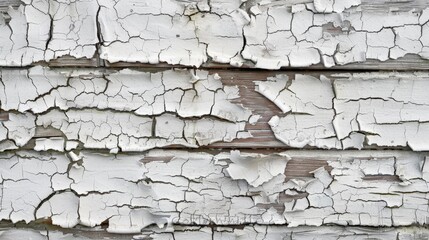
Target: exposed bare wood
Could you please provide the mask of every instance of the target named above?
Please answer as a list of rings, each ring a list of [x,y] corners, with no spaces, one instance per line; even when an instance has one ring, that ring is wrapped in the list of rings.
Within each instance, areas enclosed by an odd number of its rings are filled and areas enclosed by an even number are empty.
[[[141,229],[152,224],[164,225],[171,224],[205,226],[217,225],[222,226],[257,224],[268,225],[283,225],[288,227],[307,226],[320,226],[328,223],[345,226],[359,226],[363,225],[390,227],[395,226],[424,225],[428,216],[427,205],[421,203],[427,202],[429,190],[427,186],[428,176],[427,153],[396,151],[289,151],[273,154],[240,153],[239,151],[221,152],[215,155],[199,152],[154,150],[141,154],[101,154],[97,151],[82,151],[78,154],[71,152],[67,154],[50,152],[21,151],[0,154],[0,173],[10,178],[4,181],[1,215],[15,223],[21,221],[59,225],[64,228],[72,228],[79,224],[89,227],[102,224],[108,231],[116,233],[139,233]],[[22,172],[26,175],[15,175]],[[366,216],[364,221],[360,216]]]
[[[408,11],[414,9],[422,9],[428,6],[426,0],[362,0],[361,7],[366,10],[371,10],[388,11],[389,9],[393,10],[397,9],[401,11]],[[7,8],[5,7],[11,6],[16,7],[22,4],[21,0],[0,0],[0,7]],[[291,6],[295,4],[308,3],[312,2],[312,0],[290,0],[283,3],[287,6]]]
[[[171,10],[152,4],[148,5],[151,10],[138,13],[139,9],[132,9],[134,5],[121,2],[121,10],[132,13],[123,18],[117,16],[118,10],[112,12],[95,1],[73,2],[71,7],[62,2],[56,7],[75,9],[86,9],[87,17],[80,19],[78,11],[73,14],[75,19],[69,21],[61,15],[63,11],[48,14],[49,3],[42,10],[28,3],[19,11],[12,10],[3,17],[6,24],[12,16],[30,22],[38,21],[44,26],[33,30],[32,24],[28,24],[27,29],[11,29],[19,26],[2,24],[5,32],[14,37],[2,40],[5,48],[12,48],[3,52],[1,66],[30,66],[36,64],[48,65],[53,67],[80,66],[142,67],[146,65],[133,62],[150,63],[160,67],[178,66],[216,68],[235,67],[272,69],[289,68],[330,69],[403,70],[427,70],[426,21],[425,11],[429,6],[425,0],[399,1],[351,1],[348,5],[335,4],[326,9],[320,9],[324,2],[302,1],[277,1],[270,3],[258,0],[221,6],[217,4],[210,12],[205,9],[208,5],[196,7],[194,2],[186,3],[171,1],[171,5],[189,15],[194,27],[181,25],[182,17],[173,20]],[[172,25],[167,32],[160,28],[158,35],[169,35],[158,39],[152,39],[151,33],[128,22],[130,17],[135,21],[146,21],[148,16],[156,17],[149,23],[169,20]],[[32,19],[31,11],[39,11],[44,13],[43,19]],[[64,37],[69,29],[75,29],[76,24],[78,32],[73,32],[73,41]],[[0,6],[16,5],[21,2],[5,0]],[[128,39],[125,35],[118,41],[118,36],[124,32],[128,32]],[[180,33],[188,34],[193,37],[180,38]],[[161,11],[164,17],[157,19],[157,11]],[[23,31],[29,31],[21,36],[15,33]],[[139,32],[142,36],[131,34],[129,32]],[[294,24],[306,20],[305,25]],[[278,41],[279,36],[289,41]],[[307,25],[310,19],[315,26]],[[268,15],[274,20],[267,22]],[[420,30],[420,36],[413,36]],[[52,35],[48,28],[54,29]],[[270,11],[278,12],[273,16]],[[326,20],[320,14],[326,14]],[[159,43],[152,45],[153,40]],[[381,37],[384,42],[377,41]],[[60,44],[61,40],[68,44]],[[108,64],[108,61],[118,63]],[[223,26],[213,25],[219,23]],[[14,49],[18,45],[22,47]],[[268,35],[259,39],[263,35]]]
[[[240,225],[225,227],[207,227],[175,226],[174,228],[176,233],[163,233],[158,231],[154,228],[149,228],[140,235],[130,234],[115,234],[109,233],[104,230],[89,231],[83,228],[71,229],[52,228],[51,226],[42,224],[34,225],[30,228],[23,226],[16,226],[9,224],[4,224],[4,228],[0,230],[3,237],[7,239],[14,239],[15,237],[48,240],[47,236],[49,233],[49,239],[64,239],[75,240],[98,239],[129,240],[137,238],[148,239],[169,239],[169,237],[176,239],[203,239],[222,240],[228,237],[232,239],[245,236],[248,239],[253,239],[261,236],[266,235],[265,231],[271,232],[270,236],[276,239],[287,238],[303,239],[325,237],[331,239],[337,238],[337,236],[348,237],[361,240],[366,239],[394,239],[395,237],[407,239],[426,239],[429,234],[427,229],[415,227],[387,228],[355,227],[342,227],[338,226],[324,227],[304,227],[290,228],[283,226],[270,226],[256,225],[252,227]]]
[[[314,71],[323,70],[328,72],[337,70],[346,71],[387,71],[392,70],[396,71],[425,70],[429,70],[429,60],[423,59],[419,56],[409,54],[404,57],[394,60],[381,61],[369,59],[363,62],[357,63],[351,63],[343,65],[337,65],[327,68],[321,64],[318,64],[303,68],[301,67],[284,67],[279,71]],[[184,68],[185,66],[162,63],[154,65],[148,64],[124,62],[112,63],[105,61],[105,66],[112,68],[170,68],[175,67]],[[227,64],[222,64],[210,62],[202,65],[201,68],[209,70],[211,69],[222,70],[224,69],[230,70],[238,69],[248,70],[256,69],[251,62],[249,62],[238,68]]]
[[[425,0],[145,0],[30,1],[0,0],[0,239],[74,240],[81,239],[199,239],[203,240],[244,239],[428,239],[429,209],[429,44],[429,2]]]
[[[1,12],[8,11],[6,10],[10,7],[18,7],[21,3],[21,1],[19,0],[1,0],[0,3],[0,10]]]
[[[103,66],[103,62],[96,56],[92,58],[89,59],[83,58],[78,59],[70,56],[63,56],[56,59],[52,60],[47,63],[41,62],[40,62],[33,65],[39,65],[48,66],[53,68],[58,67],[98,67]]]
[[[8,113],[0,112],[0,121],[8,121],[9,119],[9,114]]]
[[[240,96],[231,100],[231,104],[242,106],[256,116],[260,116],[258,120],[254,123],[246,123],[244,129],[250,133],[252,137],[233,139],[230,141],[219,141],[205,145],[199,146],[205,148],[277,148],[290,149],[290,146],[278,140],[274,135],[268,122],[275,116],[283,116],[285,115],[280,108],[267,98],[255,90],[256,82],[264,82],[269,78],[275,76],[286,76],[290,79],[294,80],[298,73],[291,71],[266,71],[238,70],[212,69],[207,73],[212,76],[218,75],[223,86],[228,87],[237,88]],[[420,81],[425,81],[424,74],[408,72],[401,75],[395,76],[391,74],[361,74],[367,78],[373,76],[381,81],[387,81],[396,82],[396,78],[402,76],[412,80]],[[92,78],[97,75],[109,77],[111,74],[115,74],[117,71],[113,70],[97,68],[99,69],[90,69],[83,71],[74,71],[78,79]],[[46,128],[39,125],[36,128],[34,138],[58,137],[65,137],[64,133],[52,126]],[[329,72],[321,71],[309,71],[304,75],[319,78],[323,75],[333,81],[343,79],[352,76],[353,72],[345,73],[341,75],[334,71]],[[136,74],[151,74],[167,73],[171,70],[166,71],[152,68],[152,71],[135,71]],[[164,146],[168,148],[184,148],[183,144],[173,142]],[[364,145],[364,149],[383,149],[387,147],[374,145]],[[61,72],[67,74],[74,72],[71,69],[62,69]],[[409,149],[408,146],[403,146],[397,145],[395,149]],[[83,114],[86,111],[77,109],[74,112]],[[13,71],[15,71],[17,75],[19,70],[10,70],[13,76]],[[81,106],[87,106],[84,99]],[[305,146],[306,149],[310,149],[315,146]],[[102,110],[95,107],[93,109],[98,111]],[[54,73],[57,71],[52,69],[51,71]],[[360,75],[356,75],[358,79]],[[147,81],[142,79],[142,82]],[[40,111],[41,113],[46,111]]]

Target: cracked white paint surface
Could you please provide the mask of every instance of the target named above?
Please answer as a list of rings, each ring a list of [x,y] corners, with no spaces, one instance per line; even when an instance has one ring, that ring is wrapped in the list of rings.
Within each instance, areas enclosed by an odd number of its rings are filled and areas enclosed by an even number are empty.
[[[196,152],[153,150],[144,154],[121,154],[115,155],[84,151],[78,154],[28,152],[4,153],[0,156],[0,169],[2,196],[0,215],[1,219],[15,222],[24,221],[28,223],[37,219],[50,218],[53,224],[69,229],[79,224],[90,227],[108,223],[107,231],[118,233],[137,233],[152,224],[156,224],[161,231],[167,231],[175,224],[206,226],[211,223],[220,226],[247,224],[276,225],[285,225],[289,228],[300,226],[319,226],[329,224],[348,226],[381,226],[385,227],[419,225],[427,224],[429,214],[427,202],[429,174],[427,165],[428,157],[424,154],[401,151],[316,151],[310,152],[290,151],[275,155],[265,155],[234,152],[215,155]],[[310,171],[311,175],[289,178],[285,174],[289,159],[300,161],[311,159],[326,162],[327,166]],[[237,159],[260,163],[246,165],[247,171],[236,171]],[[255,181],[248,172],[259,173],[260,184]]]
[[[239,8],[242,0],[220,1],[180,1],[174,0],[162,1],[149,1],[136,5],[133,1],[125,0],[116,1],[104,0],[99,3],[102,7],[99,14],[99,18],[103,40],[103,44],[101,48],[101,57],[111,62],[124,61],[150,63],[154,64],[161,62],[191,66],[199,66],[210,58],[217,62],[227,63],[231,62],[240,65],[240,54],[243,44],[242,26],[247,22],[248,14]]]
[[[62,137],[52,137],[48,138],[39,138],[35,139],[35,145],[34,150],[39,151],[46,151],[50,150],[63,151],[65,147],[65,139]],[[74,148],[72,147],[68,149],[70,150]]]
[[[23,146],[34,136],[35,132],[36,125],[35,124],[36,116],[29,113],[9,113],[9,121],[0,121],[0,151],[7,150],[16,149]]]
[[[218,74],[210,74],[206,71],[180,70],[171,70],[153,73],[125,69],[117,72],[103,73],[98,70],[55,70],[39,67],[34,67],[27,70],[6,69],[1,71],[0,98],[0,108],[5,111],[10,111],[10,121],[0,122],[0,137],[2,150],[11,149],[23,146],[35,135],[35,127],[52,127],[59,130],[65,135],[66,143],[63,138],[37,139],[35,150],[63,150],[76,148],[80,141],[85,148],[107,148],[113,152],[122,151],[139,151],[176,144],[191,147],[198,147],[220,141],[229,142],[237,138],[244,138],[252,136],[244,129],[251,116],[251,111],[232,101],[239,98],[239,89],[235,86],[224,86]]]
[[[229,176],[233,179],[243,179],[247,181],[251,186],[256,187],[260,186],[266,182],[279,175],[283,175],[287,162],[283,159],[279,158],[275,159],[269,158],[265,158],[265,159],[260,156],[253,157],[248,157],[242,158],[239,151],[237,150],[231,152],[230,158],[232,162],[227,169]]]
[[[186,6],[179,2],[171,1],[163,5],[152,3],[136,8],[131,2],[123,0],[114,6],[110,3],[100,11],[101,32],[104,41],[101,50],[101,57],[111,62],[123,61],[151,63],[166,62],[172,64],[199,66],[209,59],[217,62],[240,66],[246,61],[252,61],[257,68],[276,69],[289,66],[302,67],[320,63],[327,67],[355,62],[362,62],[368,59],[376,59],[382,61],[402,57],[406,54],[416,54],[428,59],[428,22],[424,13],[418,12],[380,12],[362,11],[358,8],[347,9],[360,4],[360,0],[338,1],[317,0],[309,3],[288,6],[282,1],[257,1],[250,3],[251,7],[247,11],[238,0],[221,10],[212,6],[218,2],[199,3],[191,2]],[[141,21],[145,24],[133,24]],[[329,29],[330,25],[334,30]]]
[[[428,106],[429,100],[426,90],[429,86],[428,82],[429,76],[425,73],[383,73],[377,74],[364,73],[360,74],[338,74],[329,79],[322,75],[318,78],[313,76],[296,74],[295,79],[290,79],[285,75],[278,75],[265,81],[256,81],[256,90],[276,104],[283,111],[284,116],[273,116],[269,123],[276,137],[287,145],[300,148],[306,146],[333,149],[360,148],[371,145],[391,147],[409,147],[416,151],[422,151],[429,150],[429,142],[427,137],[429,133],[428,116]]]
[[[359,227],[340,227],[336,226],[326,227],[301,227],[291,228],[283,226],[273,226],[255,225],[253,226],[247,226],[243,228],[237,227],[217,227],[213,228],[207,227],[175,226],[174,231],[168,232],[160,232],[155,229],[150,229],[142,234],[137,234],[131,237],[115,235],[110,235],[104,238],[116,240],[133,239],[152,239],[156,240],[191,239],[213,240],[236,239],[254,239],[258,240],[273,239],[295,239],[304,240],[316,238],[320,239],[323,235],[323,239],[333,240],[337,240],[339,236],[347,239],[349,238],[358,240],[375,239],[424,239],[429,236],[429,232],[423,228],[408,227],[396,228],[382,228],[375,230],[371,228]],[[91,234],[80,231],[66,234],[57,230],[45,230],[41,231],[25,229],[10,228],[12,229],[5,229],[0,232],[0,237],[5,240],[13,240],[20,238],[39,240],[63,240],[100,239],[103,237],[97,236],[97,232]]]
[[[429,59],[429,27],[428,7],[408,12],[398,10],[373,11],[359,7],[361,0],[347,0],[283,1],[212,0],[196,1],[165,0],[161,1],[150,0],[139,3],[129,0],[86,0],[82,1],[24,1],[23,5],[17,9],[10,8],[6,17],[0,18],[1,37],[0,66],[21,66],[40,61],[47,61],[66,55],[78,58],[91,58],[98,51],[101,58],[112,62],[138,62],[154,64],[162,62],[176,65],[199,66],[207,62],[227,63],[237,67],[250,62],[257,68],[276,69],[289,66],[302,67],[320,63],[327,67],[375,59],[382,61],[399,58],[411,53]]]
[[[68,140],[77,140],[83,143],[84,148],[90,148],[109,149],[115,152],[119,150],[126,151],[142,151],[154,148],[177,144],[189,147],[195,147],[207,145],[220,141],[224,141],[229,142],[237,138],[244,138],[252,136],[244,130],[245,122],[239,122],[239,123],[220,121],[214,118],[207,117],[196,120],[181,119],[171,114],[165,114],[154,117],[148,117],[136,116],[128,113],[94,110],[79,111],[71,110],[64,112],[57,110],[53,110],[48,113],[37,117],[36,125],[46,127],[50,126],[60,130],[65,134]]]
[[[296,75],[293,79],[280,75],[256,83],[256,90],[279,107],[257,105],[267,101],[248,89],[258,73],[220,71],[231,79],[221,79],[214,69],[207,71],[194,69],[148,70],[108,68],[108,62],[164,63],[193,67],[214,63],[269,69],[285,67],[306,67],[317,64],[329,67],[375,59],[380,61],[395,60],[411,53],[429,60],[429,5],[423,2],[415,9],[390,8],[401,3],[386,2],[386,9],[372,9],[368,0],[89,0],[23,0],[20,6],[0,13],[0,67],[36,66],[25,68],[0,68],[0,239],[148,239],[340,239],[428,239],[429,205],[429,141],[429,98],[427,93],[429,78],[427,73],[373,73],[317,75]],[[58,69],[39,67],[63,56],[86,59],[104,68],[72,68],[60,64]],[[271,146],[266,140],[276,142],[268,128],[286,145]],[[279,153],[275,146],[299,148]],[[381,150],[381,148],[409,148],[413,151]],[[215,146],[244,148],[229,151]],[[374,147],[380,150],[346,151]],[[227,144],[242,137],[249,140]],[[310,147],[336,150],[299,149]],[[239,83],[242,73],[245,84]],[[253,146],[269,148],[255,150]]]
[[[96,16],[99,7],[96,1],[91,0],[77,1],[34,1],[24,0],[22,5],[16,9],[10,7],[7,13],[8,17],[0,15],[0,53],[0,66],[22,66],[41,61],[48,61],[65,55],[69,55],[78,58],[92,58],[96,52],[96,48],[95,44],[99,42],[97,37]]]
[[[369,59],[376,59],[382,61],[399,58],[409,54],[416,54],[428,59],[428,45],[427,36],[428,20],[424,11],[418,14],[410,12],[381,12],[361,11],[357,9],[341,12],[344,7],[359,4],[359,1],[325,1],[319,0],[312,4],[300,5],[292,8],[292,13],[285,6],[277,5],[266,5],[261,13],[251,17],[250,23],[244,27],[244,35],[246,39],[246,44],[242,52],[242,56],[255,62],[255,66],[261,68],[276,69],[289,66],[298,67],[303,67],[321,63],[326,67],[356,62],[363,62]],[[335,12],[333,13],[320,14],[320,12]],[[340,6],[336,3],[345,4]]]
[[[296,239],[300,240],[315,239],[326,239],[330,240],[345,239],[354,239],[358,240],[371,239],[412,239],[427,238],[428,234],[427,230],[411,228],[381,229],[379,231],[369,228],[337,227],[339,226],[323,227],[301,227],[291,228],[283,226],[274,226],[254,225],[252,226],[245,226],[243,229],[230,227],[219,227],[213,230],[207,227],[194,227],[176,228],[174,232],[169,233],[152,231],[154,232],[140,235],[144,240],[144,237],[150,237],[156,240],[161,239],[187,239],[191,238],[196,239],[255,239],[259,240],[272,239]]]
[[[25,239],[38,240],[69,240],[76,239],[82,240],[93,239],[92,237],[88,238],[83,236],[79,234],[78,235],[71,233],[64,233],[60,231],[56,230],[36,230],[32,229],[12,228],[6,228],[4,229],[0,229],[0,238],[3,240]]]

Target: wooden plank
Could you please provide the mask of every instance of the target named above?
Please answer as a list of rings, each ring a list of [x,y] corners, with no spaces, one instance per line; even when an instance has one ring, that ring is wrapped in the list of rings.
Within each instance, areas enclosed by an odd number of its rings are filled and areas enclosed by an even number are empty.
[[[171,224],[206,226],[248,225],[253,224],[295,226],[324,226],[330,223],[342,226],[362,226],[360,215],[372,216],[364,224],[371,227],[424,226],[429,213],[421,208],[428,199],[428,179],[427,154],[408,151],[287,151],[278,153],[257,151],[239,152],[235,151],[213,154],[195,151],[159,150],[130,154],[102,154],[98,150],[67,154],[55,152],[18,151],[0,154],[1,174],[9,176],[3,192],[4,206],[0,212],[13,212],[19,207],[21,214],[11,214],[8,219],[15,221],[24,220],[31,221],[30,228],[34,223],[59,225],[69,228],[78,227],[79,223],[85,226],[100,225],[102,229],[117,233],[138,233],[147,226],[146,221],[164,224],[167,217]],[[403,212],[412,213],[418,211],[418,215],[412,214],[404,216]],[[335,217],[340,214],[344,216],[341,220]],[[271,222],[272,217],[276,217],[276,223]],[[164,206],[166,200],[170,205]],[[19,187],[19,191],[12,190]]]
[[[346,71],[396,71],[429,70],[429,59],[424,59],[419,56],[411,54],[407,54],[406,56],[395,60],[379,61],[380,60],[369,59],[363,62],[355,63],[351,63],[343,65],[337,65],[327,68],[320,63],[303,68],[301,67],[282,67],[279,71],[320,71],[322,70],[330,72],[335,70]],[[108,61],[104,61],[105,66],[111,68],[153,68],[169,69],[170,68],[187,68],[187,66],[179,65],[173,65],[165,63],[153,64],[126,62],[109,63]],[[232,66],[228,64],[223,64],[212,62],[203,63],[200,69],[209,69],[230,70],[236,69],[255,70],[259,70],[250,62],[245,63],[243,66],[239,67]]]
[[[1,112],[0,113],[0,121],[8,121],[9,119],[9,113]]]
[[[400,239],[410,239],[423,240],[429,238],[429,231],[424,227],[404,227],[388,228],[354,227],[350,226],[346,227],[338,226],[312,227],[288,227],[283,225],[275,226],[260,225],[256,224],[252,226],[240,225],[235,225],[219,227],[205,227],[189,225],[173,226],[174,231],[170,232],[162,232],[153,226],[143,230],[141,234],[120,234],[110,233],[103,229],[92,230],[85,228],[78,228],[67,229],[54,227],[48,224],[39,223],[27,225],[19,224],[15,225],[11,224],[4,224],[0,230],[4,237],[8,239],[15,239],[10,237],[18,237],[22,239],[38,239],[42,240],[57,239],[80,240],[94,239],[95,240],[104,239],[119,240],[142,239],[169,239],[167,238],[178,239],[182,238],[189,239],[201,239],[202,236],[208,239],[212,236],[211,240],[224,240],[226,235],[230,239],[242,238],[253,239],[257,236],[264,235],[268,235],[276,239],[318,239],[322,236],[330,239],[334,239],[340,236],[344,238],[359,239],[395,239],[396,237]]]
[[[294,148],[280,141],[275,137],[271,128],[268,123],[273,116],[286,116],[280,108],[267,98],[255,90],[255,81],[266,81],[267,78],[279,75],[286,75],[291,79],[295,79],[296,75],[305,73],[306,76],[314,76],[316,79],[323,75],[333,80],[345,78],[337,75],[339,73],[334,71],[329,72],[321,71],[273,71],[237,70],[211,69],[208,74],[217,74],[221,77],[221,81],[224,86],[238,86],[240,97],[236,99],[231,100],[231,103],[240,105],[252,111],[252,115],[260,115],[260,119],[253,125],[247,122],[245,129],[254,137],[241,139],[236,139],[231,142],[218,142],[210,144],[206,146],[201,146],[202,149],[220,148],[229,149],[238,148],[261,149],[270,148],[289,149]],[[34,138],[65,137],[62,132],[54,128],[44,128],[40,126],[36,128]],[[385,147],[374,145],[365,145],[363,149],[400,149],[405,150],[410,148],[406,146]],[[167,148],[179,149],[186,148],[182,145],[169,144]],[[412,80],[414,75],[418,79],[425,79],[411,73],[402,73],[403,76],[410,76]],[[105,70],[107,75],[112,71],[108,69],[96,69],[101,72]],[[151,68],[149,72],[158,72],[162,69]],[[318,147],[312,146],[305,146],[304,149],[313,149]],[[352,74],[357,72],[343,72],[343,75]],[[388,73],[384,78],[382,77],[380,81],[384,79],[389,79]],[[377,73],[367,75],[377,77]],[[392,75],[391,80],[400,75]],[[34,144],[30,144],[25,147],[34,146]],[[69,71],[64,68],[63,72]]]
[[[7,11],[9,7],[18,7],[21,3],[21,1],[19,0],[1,0],[0,3],[0,12],[5,12]]]
[[[278,148],[289,149],[289,147],[275,138],[268,124],[268,122],[272,116],[281,114],[281,110],[273,103],[263,96],[255,91],[254,81],[265,80],[268,76],[273,76],[277,73],[282,74],[287,74],[293,78],[293,72],[276,72],[264,70],[265,71],[240,71],[218,70],[209,70],[210,74],[218,73],[221,78],[222,83],[227,86],[238,86],[240,91],[240,98],[232,101],[234,103],[241,104],[245,107],[250,109],[256,115],[261,115],[260,119],[255,125],[247,124],[246,128],[253,136],[253,138],[243,139],[238,139],[228,143],[226,142],[220,142],[208,145],[206,148]],[[65,135],[62,132],[53,128],[47,128],[37,127],[35,135],[36,138],[54,137],[61,137]],[[172,148],[179,149],[184,147],[180,145],[172,145],[167,148]],[[33,147],[33,144],[25,146],[29,148]],[[319,73],[314,72],[313,74],[318,75]],[[158,71],[160,69],[154,69]]]
[[[383,62],[370,59],[363,62],[351,63],[344,65],[335,65],[327,70],[428,70],[429,63],[429,59],[423,59],[417,55],[409,54],[404,57],[394,60],[388,60]],[[66,67],[70,66],[87,67],[91,67],[106,66],[115,68],[132,67],[137,67],[141,68],[148,67],[158,67],[163,68],[184,67],[180,65],[172,65],[163,63],[151,65],[152,64],[144,64],[129,62],[110,63],[104,60],[100,60],[98,56],[95,56],[91,59],[77,59],[66,56],[47,62],[39,62],[31,64],[34,65],[42,65],[54,67]],[[368,0],[364,0],[358,8],[364,12],[391,12],[395,13],[413,10],[417,12],[428,7],[429,5],[426,0],[403,0],[399,1],[389,0],[378,0],[372,1]],[[209,61],[200,66],[207,69],[216,68],[229,69],[238,67],[227,64],[221,64]],[[18,6],[22,2],[15,0],[2,0],[0,3],[0,11],[6,11],[8,6]],[[318,70],[328,69],[320,63],[304,69]],[[283,3],[287,6],[299,3],[313,2],[309,0],[299,0]],[[255,68],[254,64],[248,60],[241,68]],[[294,70],[303,69],[299,67],[283,67],[283,69],[289,69]],[[101,46],[97,46],[99,52]]]
[[[362,0],[362,4],[359,6],[361,7],[363,11],[379,11],[383,12],[392,11],[396,11],[394,12],[401,11],[420,10],[424,9],[428,6],[428,2],[425,0]]]
[[[287,75],[290,79],[294,79],[296,74],[304,74],[318,78],[322,75],[332,79],[338,78],[335,75],[339,72],[306,71],[302,72],[286,71],[253,71],[215,70],[210,70],[211,73],[218,73],[225,85],[238,85],[240,89],[240,97],[236,102],[252,110],[253,114],[261,115],[261,119],[254,125],[247,124],[246,128],[255,137],[247,139],[237,139],[230,143],[221,142],[210,145],[214,147],[229,148],[234,148],[238,147],[245,148],[280,148],[289,149],[290,147],[276,139],[268,123],[271,118],[276,115],[281,116],[283,115],[282,111],[272,102],[260,94],[255,91],[255,81],[264,81],[268,78],[277,75]],[[384,149],[387,147],[369,146],[364,146],[365,149]],[[395,149],[410,149],[407,147],[395,147]],[[346,72],[346,74],[353,74],[353,72]],[[311,147],[306,146],[305,149],[311,149]]]
[[[427,1],[423,0],[362,0],[361,7],[363,10],[374,11],[378,10],[379,11],[397,10],[400,11],[408,11],[414,9],[423,9],[428,6]],[[0,0],[0,7],[6,7],[11,6],[16,7],[23,3],[19,0]],[[284,5],[289,6],[296,4],[314,2],[311,0],[290,0],[283,3]]]
[[[208,61],[199,68],[210,72],[198,75],[190,65],[150,64],[127,62],[108,63],[97,54],[102,51],[100,37],[88,45],[98,48],[92,58],[59,57],[48,62],[40,61],[21,67],[15,66],[0,68],[0,150],[1,202],[0,239],[227,239],[308,239],[312,238],[403,239],[428,239],[429,166],[429,100],[425,91],[429,88],[429,60],[413,54],[389,61],[368,60],[327,68],[321,64],[304,67],[284,67],[279,70],[260,70],[249,60],[240,67]],[[344,16],[356,10],[366,12],[394,15],[409,11],[415,13],[429,7],[429,0],[362,0],[362,5],[344,11]],[[288,139],[289,126],[300,126],[301,133],[316,126],[328,133],[334,121],[331,116],[342,116],[334,137],[318,130],[305,146]],[[23,3],[18,0],[0,0],[0,14]],[[260,1],[243,1],[240,7],[254,19],[258,15],[251,7]],[[280,0],[272,3],[290,8],[293,4],[310,3],[314,0]],[[91,9],[80,6],[99,25],[98,1]],[[349,31],[347,26],[336,27],[328,25],[322,30],[333,35]],[[361,148],[352,139],[347,146],[342,140],[364,135],[363,150],[346,150]],[[302,118],[281,125],[283,119],[295,114],[299,116],[316,116],[309,119]],[[223,143],[222,138],[231,139],[246,131],[253,136]],[[203,98],[200,102],[184,98],[186,91],[197,92],[191,99]],[[256,123],[245,123],[251,114],[261,116]],[[277,83],[264,85],[268,90],[255,90],[256,84],[265,84],[269,80]],[[171,68],[186,68],[189,74],[184,77]],[[203,14],[222,17],[234,14],[219,14],[212,9]],[[220,109],[213,104],[209,111],[200,111],[216,101],[223,101]],[[279,89],[285,89],[298,98],[281,95]],[[386,27],[395,33],[395,43],[400,26]],[[239,91],[240,98],[231,99],[236,87]],[[222,92],[206,102],[211,96],[207,92]],[[268,122],[277,116],[280,123]],[[60,52],[63,44],[53,44]],[[201,12],[189,15],[190,20]],[[181,55],[173,50],[170,56]],[[148,90],[139,87],[150,84]],[[277,47],[266,38],[268,45]],[[60,21],[60,28],[68,24]],[[212,138],[218,142],[208,144]],[[324,125],[327,117],[330,125]],[[381,31],[367,31],[376,34]]]
[[[68,67],[102,67],[104,64],[102,60],[100,60],[98,55],[97,53],[94,57],[89,59],[85,58],[77,58],[70,56],[63,56],[52,60],[46,63],[47,62],[39,62],[31,65],[34,66],[40,65],[44,66],[47,66],[52,68],[61,67],[59,68]]]

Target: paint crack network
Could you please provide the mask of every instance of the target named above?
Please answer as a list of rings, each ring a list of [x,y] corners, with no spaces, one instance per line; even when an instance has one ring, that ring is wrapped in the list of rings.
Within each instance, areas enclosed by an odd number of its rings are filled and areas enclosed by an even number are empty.
[[[40,67],[34,67],[27,70],[5,69],[1,71],[0,100],[0,108],[9,114],[10,121],[0,122],[0,141],[1,151],[15,149],[26,145],[36,134],[36,129],[58,129],[63,137],[36,139],[35,150],[47,150],[51,149],[61,151],[73,149],[82,144],[84,148],[108,149],[113,153],[120,151],[144,151],[153,148],[178,145],[194,148],[211,144],[220,141],[229,142],[235,139],[252,137],[245,127],[252,115],[250,110],[233,101],[239,97],[239,90],[237,86],[223,85],[218,74],[210,74],[206,71],[182,70],[174,70],[152,73],[126,69],[120,71],[105,73],[100,70],[87,70],[63,71]]]
[[[429,175],[428,158],[425,154],[401,151],[351,151],[335,152],[319,151],[312,153],[300,151],[291,151],[266,155],[234,151],[215,154],[173,150],[152,150],[142,154],[103,154],[91,151],[82,151],[77,154],[72,151],[67,154],[51,152],[19,151],[15,153],[4,153],[0,155],[2,163],[0,167],[2,196],[0,218],[15,223],[21,221],[28,223],[49,218],[53,224],[70,229],[78,224],[92,228],[107,222],[107,231],[114,233],[141,233],[142,229],[149,235],[153,231],[159,234],[181,234],[180,230],[170,233],[177,225],[196,226],[195,230],[204,232],[204,226],[215,224],[221,229],[244,224],[247,235],[264,229],[274,235],[321,225],[395,227],[427,224],[429,213],[427,204]],[[295,175],[288,170],[288,165],[296,161],[310,161],[320,162],[309,175]],[[240,230],[232,230],[224,233],[228,235],[240,234]]]
[[[318,78],[314,76],[298,74],[292,79],[285,75],[278,75],[266,81],[256,81],[256,90],[277,105],[285,115],[281,116],[273,116],[269,123],[276,137],[289,146],[300,148],[307,146],[329,149],[345,149],[352,148],[359,149],[370,146],[393,147],[408,147],[415,151],[429,151],[429,142],[427,136],[429,132],[428,115],[429,100],[426,90],[429,86],[428,82],[429,76],[425,73],[360,73],[358,74],[333,74],[332,79],[322,75]]]
[[[0,66],[23,66],[42,61],[49,61],[65,55],[77,58],[92,58],[97,53],[103,59],[113,63],[121,61],[156,64],[162,62],[175,65],[196,66],[211,62],[229,64],[233,66],[251,65],[257,68],[276,69],[289,66],[302,67],[321,63],[326,67],[375,59],[381,61],[400,58],[408,54],[413,54],[425,59],[429,59],[429,8],[423,4],[418,8],[410,11],[379,8],[371,9],[371,1],[362,3],[358,0],[318,0],[295,4],[289,1],[243,0],[212,0],[208,1],[150,0],[139,3],[129,0],[87,0],[83,1],[23,1],[23,5],[16,9],[11,7],[0,20],[1,37]]]

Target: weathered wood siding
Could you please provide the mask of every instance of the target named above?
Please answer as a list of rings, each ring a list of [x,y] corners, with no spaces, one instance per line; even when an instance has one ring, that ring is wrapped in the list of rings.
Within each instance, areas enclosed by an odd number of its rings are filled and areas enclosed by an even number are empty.
[[[429,2],[422,0],[397,1],[381,0],[209,0],[132,0],[34,1],[0,0],[0,235],[0,239],[309,239],[427,239],[429,218],[429,33]]]

